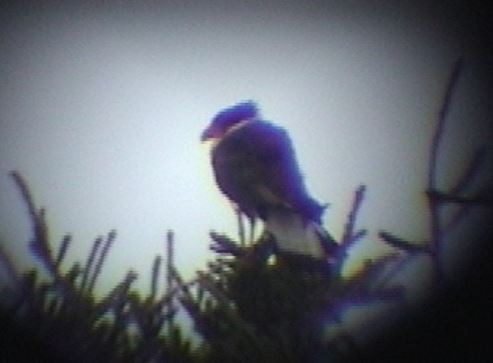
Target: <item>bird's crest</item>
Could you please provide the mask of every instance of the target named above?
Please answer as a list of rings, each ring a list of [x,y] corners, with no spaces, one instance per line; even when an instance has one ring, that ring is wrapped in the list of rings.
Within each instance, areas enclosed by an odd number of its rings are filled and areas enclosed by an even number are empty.
[[[249,101],[245,101],[232,106],[225,109],[216,114],[212,121],[213,124],[224,124],[235,123],[242,120],[254,118],[258,116],[259,112],[257,104],[254,101],[250,100]]]
[[[209,126],[203,133],[201,139],[204,141],[209,139],[220,138],[226,134],[227,132],[240,123],[248,120],[257,119],[259,116],[259,109],[254,101],[248,100],[222,110],[213,118]]]

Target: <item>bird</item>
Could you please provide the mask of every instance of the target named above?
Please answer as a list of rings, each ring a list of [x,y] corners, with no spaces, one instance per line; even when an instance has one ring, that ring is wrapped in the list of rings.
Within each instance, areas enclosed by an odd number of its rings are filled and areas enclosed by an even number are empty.
[[[322,227],[322,217],[327,205],[321,204],[310,195],[306,188],[303,175],[298,164],[291,139],[285,129],[271,122],[262,119],[257,103],[250,101],[243,101],[218,112],[201,135],[201,142],[211,141],[211,163],[216,183],[221,192],[249,219],[252,229],[258,219],[264,223],[264,232],[270,233],[274,238],[277,247],[280,252],[306,256],[317,259],[325,259],[334,254],[337,244],[327,231]]]

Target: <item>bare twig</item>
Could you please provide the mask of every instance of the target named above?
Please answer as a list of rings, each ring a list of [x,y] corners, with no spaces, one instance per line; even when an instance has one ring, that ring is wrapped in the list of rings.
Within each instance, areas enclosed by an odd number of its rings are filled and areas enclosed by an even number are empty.
[[[355,243],[366,235],[368,233],[364,228],[355,232],[355,228],[357,215],[364,199],[366,189],[366,185],[360,185],[356,191],[355,191],[351,209],[348,215],[343,235],[336,254],[336,261],[334,267],[335,274],[340,274],[344,263],[348,255],[348,251]]]
[[[384,231],[380,231],[378,236],[390,245],[399,249],[400,250],[410,253],[422,253],[429,254],[430,250],[428,246],[430,244],[427,242],[410,242],[406,240],[400,238],[388,232]]]
[[[439,152],[439,148],[444,132],[444,126],[450,107],[453,92],[458,81],[463,65],[462,59],[460,59],[455,63],[447,85],[445,94],[440,111],[439,111],[437,123],[434,134],[432,138],[430,156],[428,178],[428,190],[434,190],[436,185],[437,169],[437,165]]]
[[[463,65],[461,58],[455,64],[447,85],[443,102],[439,113],[435,132],[432,138],[429,164],[427,193],[430,193],[437,190],[436,182],[437,178],[437,165],[439,153],[439,148],[444,132],[444,125],[447,118],[450,107],[452,96],[459,78]],[[434,198],[429,196],[428,200],[430,212],[431,242],[431,256],[434,262],[435,275],[439,283],[442,279],[441,252],[443,243],[441,234],[442,228],[440,210],[440,204]]]
[[[437,203],[443,204],[448,203],[455,204],[459,204],[478,205],[476,206],[485,205],[491,205],[493,202],[487,195],[478,194],[474,196],[470,197],[464,197],[451,193],[447,193],[441,192],[437,190],[433,190],[431,191],[427,191],[428,198],[433,199]]]
[[[438,162],[440,145],[444,135],[445,125],[450,108],[453,94],[463,67],[463,63],[460,58],[455,64],[445,89],[445,93],[443,101],[437,117],[437,121],[431,142],[428,171],[428,178],[426,192],[430,214],[430,241],[425,243],[421,242],[412,242],[405,240],[385,231],[380,231],[379,236],[388,244],[401,250],[415,255],[421,253],[429,254],[433,262],[435,273],[435,277],[439,283],[442,279],[441,252],[445,233],[445,229],[442,223],[441,207],[446,203],[470,204],[472,202],[480,202],[474,198],[466,198],[460,197],[456,194],[463,190],[477,171],[484,158],[483,152],[478,152],[473,160],[472,164],[466,171],[461,181],[454,187],[450,193],[444,193],[438,190],[437,183],[437,166]]]
[[[482,146],[476,150],[472,159],[469,165],[460,178],[455,186],[450,189],[449,194],[452,195],[458,195],[462,193],[476,176],[478,175],[481,168],[484,164],[486,160],[487,152],[488,151],[486,146]]]
[[[343,236],[341,242],[341,247],[349,248],[354,242],[355,229],[356,217],[362,204],[364,197],[366,189],[366,185],[361,185],[356,191],[354,197],[351,210],[348,216]],[[358,231],[358,235],[364,234],[367,232]]]

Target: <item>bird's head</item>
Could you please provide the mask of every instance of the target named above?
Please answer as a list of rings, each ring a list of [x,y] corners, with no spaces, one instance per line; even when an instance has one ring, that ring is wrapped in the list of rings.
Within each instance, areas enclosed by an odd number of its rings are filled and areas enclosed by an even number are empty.
[[[256,104],[252,101],[246,101],[227,108],[219,112],[212,120],[210,124],[203,132],[201,136],[201,141],[203,141],[222,138],[227,132],[244,121],[257,118],[258,114],[258,109]]]

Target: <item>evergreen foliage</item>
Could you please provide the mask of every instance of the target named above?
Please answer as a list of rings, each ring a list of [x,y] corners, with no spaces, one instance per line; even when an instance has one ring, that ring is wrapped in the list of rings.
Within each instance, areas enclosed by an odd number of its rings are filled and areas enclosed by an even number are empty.
[[[3,293],[11,297],[4,308],[6,337],[3,341],[4,357],[12,356],[19,361],[29,361],[34,353],[38,360],[96,362],[313,362],[365,360],[365,348],[341,328],[341,317],[345,308],[386,302],[400,306],[406,289],[390,282],[409,261],[418,256],[429,255],[435,267],[436,284],[443,284],[443,275],[440,257],[446,230],[459,222],[469,208],[477,204],[492,204],[483,191],[472,197],[464,197],[462,192],[479,170],[486,150],[479,150],[470,167],[452,190],[443,193],[436,185],[436,168],[439,146],[453,91],[463,63],[458,62],[451,77],[432,143],[428,186],[426,192],[429,201],[432,229],[429,241],[406,241],[387,231],[380,231],[381,239],[395,248],[395,253],[368,262],[360,271],[349,277],[343,277],[341,273],[350,249],[366,236],[366,230],[356,229],[357,214],[363,203],[366,187],[357,188],[337,254],[323,261],[277,251],[272,235],[264,234],[256,242],[246,241],[242,215],[238,215],[239,225],[239,241],[213,231],[211,249],[216,252],[216,258],[192,280],[184,281],[174,264],[173,234],[169,232],[166,239],[166,262],[162,273],[163,259],[157,255],[152,266],[151,292],[145,297],[131,288],[138,275],[132,271],[103,298],[97,299],[93,293],[95,284],[103,272],[105,259],[116,237],[115,231],[95,240],[86,261],[74,263],[68,270],[61,267],[71,243],[71,236],[65,236],[55,251],[50,237],[44,209],[36,207],[26,183],[18,173],[11,173],[27,207],[32,225],[31,251],[44,268],[47,277],[41,278],[38,269],[19,274],[5,252],[0,248],[0,261],[10,273],[14,287],[5,287]],[[179,309],[183,309],[191,318],[202,342],[194,345],[174,319]],[[450,204],[459,205],[459,211],[445,224],[441,217],[443,207]],[[158,292],[163,275],[167,287],[163,293]],[[336,334],[328,334],[335,327]],[[17,348],[21,342],[26,348]]]

